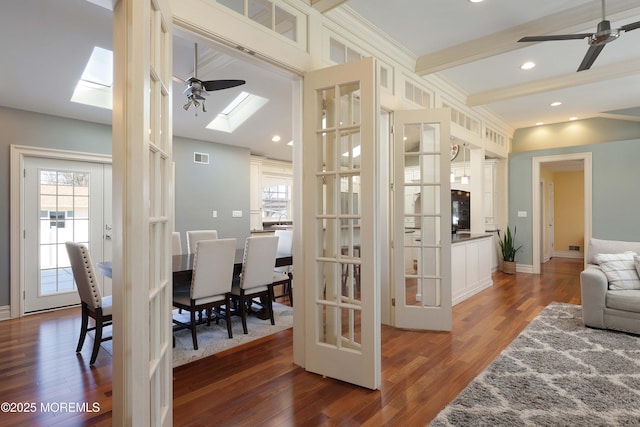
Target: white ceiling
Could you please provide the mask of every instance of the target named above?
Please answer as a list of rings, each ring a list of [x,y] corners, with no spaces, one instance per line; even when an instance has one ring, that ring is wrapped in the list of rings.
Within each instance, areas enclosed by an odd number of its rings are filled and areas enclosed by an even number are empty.
[[[346,5],[413,52],[416,57],[416,71],[422,75],[438,72],[468,96],[467,105],[483,105],[496,113],[510,124],[514,129],[533,126],[538,122],[553,123],[568,121],[570,117],[585,118],[603,116],[614,110],[637,108],[623,113],[632,116],[623,118],[639,120],[640,98],[640,30],[623,32],[617,40],[607,44],[590,70],[575,73],[588,47],[586,39],[537,43],[517,43],[522,36],[595,32],[602,13],[600,0],[487,0],[474,4],[466,0],[349,0]],[[607,17],[613,29],[640,20],[640,0],[607,0],[606,5]],[[538,64],[531,71],[523,71],[518,67],[528,60]],[[563,102],[558,108],[549,106],[554,101]]]
[[[341,7],[349,7],[416,54],[416,71],[424,75],[437,72],[468,95],[468,104],[485,106],[500,116],[515,129],[532,126],[537,122],[553,123],[566,121],[573,116],[580,118],[609,116],[607,112],[629,109],[614,117],[640,120],[640,29],[625,33],[607,46],[589,71],[575,72],[588,46],[585,40],[558,41],[539,43],[516,43],[521,36],[595,31],[601,12],[600,0],[485,0],[481,3],[471,3],[467,0],[347,0]],[[111,111],[72,103],[69,99],[94,46],[112,49],[111,12],[84,0],[12,0],[3,4],[0,19],[0,49],[3,66],[0,70],[0,105],[102,123],[110,123]],[[291,147],[286,145],[291,138],[291,76],[235,51],[222,57],[207,48],[221,49],[200,40],[201,57],[198,77],[202,79],[245,79],[248,85],[211,93],[207,100],[208,112],[183,111],[183,85],[174,82],[174,135],[246,147],[256,154],[278,159],[291,159]],[[270,99],[264,108],[232,134],[209,130],[204,127],[242,89]],[[193,75],[193,37],[177,31],[174,40],[174,75],[187,78]],[[615,27],[640,20],[640,0],[608,0],[607,17]],[[526,59],[538,63],[534,69],[526,72],[518,68]],[[280,143],[271,143],[271,136],[277,133],[283,137]],[[552,101],[564,102],[560,107],[549,107]]]

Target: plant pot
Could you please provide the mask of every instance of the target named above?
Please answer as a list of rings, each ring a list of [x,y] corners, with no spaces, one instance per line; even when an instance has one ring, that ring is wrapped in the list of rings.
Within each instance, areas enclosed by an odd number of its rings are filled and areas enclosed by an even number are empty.
[[[508,274],[515,274],[516,270],[516,262],[512,261],[503,261],[503,273]]]

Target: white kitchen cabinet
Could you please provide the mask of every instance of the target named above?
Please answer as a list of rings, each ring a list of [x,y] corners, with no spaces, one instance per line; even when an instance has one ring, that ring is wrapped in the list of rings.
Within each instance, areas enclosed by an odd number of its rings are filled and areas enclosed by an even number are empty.
[[[492,268],[492,252],[494,249],[494,237],[491,235],[484,235],[481,237],[472,236],[470,238],[452,242],[452,301],[453,305],[459,303],[481,291],[493,285],[491,276]]]

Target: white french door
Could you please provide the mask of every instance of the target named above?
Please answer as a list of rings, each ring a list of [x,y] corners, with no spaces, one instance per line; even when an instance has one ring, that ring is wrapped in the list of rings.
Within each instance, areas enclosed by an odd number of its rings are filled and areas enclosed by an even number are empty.
[[[113,297],[113,424],[125,426],[170,426],[172,422],[172,329],[171,313],[172,291],[171,258],[171,234],[173,230],[172,101],[172,18],[168,0],[120,0],[114,4],[113,167],[114,221],[113,279],[115,283]]]
[[[394,115],[394,207],[394,307],[396,327],[431,330],[451,330],[452,323],[450,200],[450,110],[440,109],[418,110],[396,111]]]
[[[111,260],[111,242],[108,235],[111,224],[111,164],[37,157],[25,157],[23,183],[24,250],[22,254],[23,264],[24,313],[57,308],[80,303],[74,282],[65,246],[66,241],[80,242],[88,246],[94,262]],[[107,289],[102,289],[103,293],[110,294],[110,281],[106,279]],[[99,276],[98,281],[103,284],[103,279]]]
[[[378,209],[376,205],[377,129],[378,105],[375,86],[376,63],[373,58],[362,60],[311,72],[306,75],[304,83],[303,214],[305,233],[305,368],[309,371],[376,390],[380,384],[380,300],[378,250],[379,244]]]

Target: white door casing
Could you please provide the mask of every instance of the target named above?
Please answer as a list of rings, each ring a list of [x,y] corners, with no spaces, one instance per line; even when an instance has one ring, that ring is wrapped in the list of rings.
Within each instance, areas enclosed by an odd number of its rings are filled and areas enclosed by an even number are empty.
[[[172,296],[171,241],[173,208],[172,121],[171,95],[172,87],[172,19],[167,0],[121,0],[114,6],[113,163],[113,298],[113,424],[125,426],[170,426],[172,422],[172,332],[171,308]]]
[[[25,269],[30,266],[26,265],[36,262],[31,255],[27,256],[31,252],[26,252],[25,239],[27,225],[25,221],[25,163],[30,159],[45,159],[75,162],[87,162],[105,165],[111,165],[111,156],[93,153],[88,153],[18,145],[10,145],[10,166],[11,176],[10,195],[11,253],[20,255],[11,258],[11,318],[22,317],[25,313],[25,303],[23,297],[25,293]],[[104,256],[108,258],[110,254],[111,245],[104,245]],[[105,216],[110,218],[110,213],[106,211]],[[105,291],[109,292],[109,285]],[[107,192],[111,188],[105,188]]]
[[[452,330],[451,240],[450,165],[450,113],[448,109],[425,109],[419,110],[396,111],[394,115],[393,140],[394,148],[393,213],[393,241],[394,251],[393,274],[395,327],[434,330]]]
[[[304,83],[303,162],[304,177],[303,218],[305,226],[304,269],[305,349],[305,370],[376,390],[380,385],[381,367],[380,344],[380,294],[378,213],[380,208],[376,203],[377,180],[377,119],[379,110],[376,92],[376,62],[372,57],[312,72],[306,74]]]

